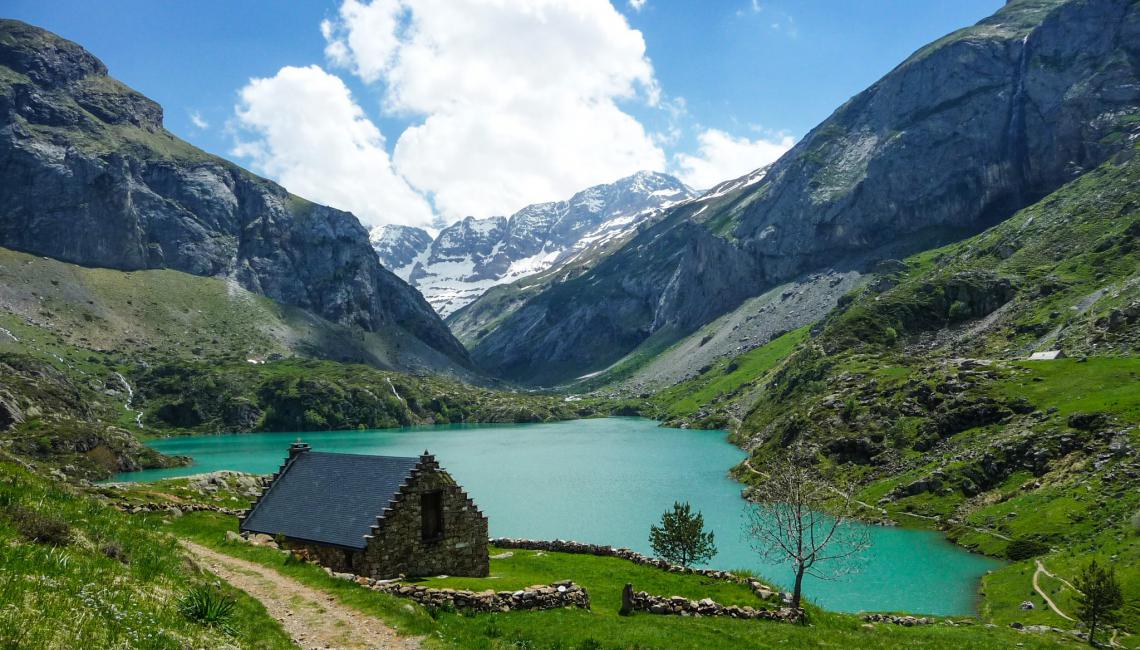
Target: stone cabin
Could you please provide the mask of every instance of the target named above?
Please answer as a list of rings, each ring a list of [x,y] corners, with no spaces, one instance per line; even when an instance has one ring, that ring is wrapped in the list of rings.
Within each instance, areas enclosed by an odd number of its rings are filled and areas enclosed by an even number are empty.
[[[305,551],[328,569],[379,579],[405,576],[451,575],[481,577],[489,575],[488,521],[463,490],[427,451],[417,458],[315,452],[305,443],[292,444],[287,459],[239,523],[241,532],[262,533],[284,539],[284,548]]]

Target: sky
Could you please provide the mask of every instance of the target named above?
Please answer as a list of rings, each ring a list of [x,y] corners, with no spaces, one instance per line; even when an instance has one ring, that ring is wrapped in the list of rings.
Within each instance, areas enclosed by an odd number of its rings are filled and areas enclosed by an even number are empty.
[[[25,20],[80,43],[106,63],[112,75],[164,105],[166,128],[192,143],[278,181],[298,195],[353,212],[368,226],[394,223],[436,228],[467,216],[508,215],[530,203],[566,199],[576,191],[646,169],[674,174],[698,190],[772,162],[830,113],[926,43],[994,13],[1005,0],[342,0],[154,2],[150,0],[6,0],[0,15]]]

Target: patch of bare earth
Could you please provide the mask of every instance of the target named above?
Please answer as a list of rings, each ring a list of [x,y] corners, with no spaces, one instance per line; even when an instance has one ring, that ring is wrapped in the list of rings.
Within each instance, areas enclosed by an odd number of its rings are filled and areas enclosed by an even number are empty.
[[[398,636],[396,632],[381,621],[337,602],[333,596],[312,588],[261,565],[229,556],[183,539],[182,544],[199,564],[222,579],[260,601],[274,618],[279,621],[297,645],[307,649],[400,649],[421,647],[417,639]]]

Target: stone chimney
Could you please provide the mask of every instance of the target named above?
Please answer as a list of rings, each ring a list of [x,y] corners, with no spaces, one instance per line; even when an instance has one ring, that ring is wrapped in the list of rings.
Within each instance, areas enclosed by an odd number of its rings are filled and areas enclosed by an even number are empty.
[[[288,459],[291,460],[298,455],[306,452],[310,450],[310,445],[302,442],[298,439],[296,442],[292,443],[289,449]]]

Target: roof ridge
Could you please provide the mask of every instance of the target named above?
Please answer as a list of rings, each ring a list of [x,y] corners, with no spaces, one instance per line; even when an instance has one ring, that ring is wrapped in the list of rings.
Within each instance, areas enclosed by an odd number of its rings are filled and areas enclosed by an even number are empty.
[[[375,458],[396,459],[400,460],[419,461],[418,457],[412,456],[394,456],[375,454],[349,453],[341,452],[318,451],[312,450],[305,453],[309,455],[327,455],[349,457]]]

